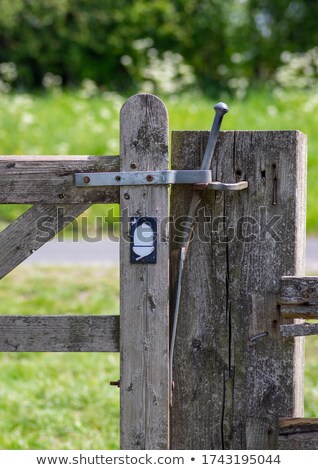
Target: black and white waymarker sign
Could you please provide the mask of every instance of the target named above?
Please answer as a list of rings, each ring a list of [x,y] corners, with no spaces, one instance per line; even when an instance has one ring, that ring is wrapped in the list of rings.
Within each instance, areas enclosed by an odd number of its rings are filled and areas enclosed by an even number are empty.
[[[131,240],[130,253],[130,263],[147,264],[155,264],[157,259],[157,222],[156,218],[150,217],[132,217],[130,220],[130,236]]]

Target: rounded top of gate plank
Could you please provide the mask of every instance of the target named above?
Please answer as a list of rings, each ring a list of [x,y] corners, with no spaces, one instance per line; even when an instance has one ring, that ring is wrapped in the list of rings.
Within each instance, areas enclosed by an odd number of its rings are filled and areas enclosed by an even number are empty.
[[[120,151],[121,167],[121,171],[129,171],[132,169],[140,170],[161,169],[166,169],[168,165],[168,117],[167,110],[164,104],[157,96],[150,94],[136,94],[126,101],[120,111],[120,135],[121,147]]]
[[[133,109],[137,110],[139,108],[153,108],[156,113],[161,114],[168,121],[168,115],[167,110],[165,105],[161,99],[155,95],[146,93],[139,93],[130,97],[123,105],[120,111],[121,119],[126,113],[131,113]]]

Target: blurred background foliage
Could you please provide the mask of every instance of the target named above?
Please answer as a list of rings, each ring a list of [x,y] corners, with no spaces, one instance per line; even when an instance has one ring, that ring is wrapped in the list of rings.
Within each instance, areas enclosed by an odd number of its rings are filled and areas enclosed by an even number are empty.
[[[173,0],[116,0],[0,0],[0,63],[14,63],[16,68],[9,78],[2,75],[2,80],[19,88],[30,89],[62,83],[68,86],[79,86],[83,80],[89,79],[109,90],[123,92],[139,90],[144,87],[146,91],[156,91],[169,75],[174,74],[175,86],[161,91],[172,92],[195,85],[206,92],[227,88],[243,91],[252,85],[277,79],[277,70],[293,58],[293,54],[305,53],[318,45],[318,32],[316,21],[318,14],[318,3],[313,0]],[[312,77],[317,75],[317,63],[302,72]],[[316,62],[318,55],[317,50],[314,55]]]

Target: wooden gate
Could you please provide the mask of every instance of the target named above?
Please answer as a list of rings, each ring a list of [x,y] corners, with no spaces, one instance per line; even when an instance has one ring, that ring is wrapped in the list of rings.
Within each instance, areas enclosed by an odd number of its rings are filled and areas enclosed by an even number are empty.
[[[153,95],[136,95],[128,100],[121,110],[120,141],[120,156],[4,156],[0,158],[0,203],[29,203],[33,206],[0,234],[1,253],[0,276],[4,277],[50,238],[39,237],[39,219],[57,232],[94,203],[120,203],[121,213],[120,263],[120,316],[36,316],[0,317],[0,351],[115,351],[121,354],[120,392],[121,402],[121,448],[126,449],[242,449],[317,448],[317,421],[303,420],[303,335],[317,333],[317,326],[293,322],[295,318],[318,318],[318,279],[304,277],[306,154],[306,136],[296,131],[260,132],[223,132],[219,139],[212,168],[213,179],[228,183],[248,181],[249,189],[235,193],[206,190],[203,198],[185,266],[174,360],[174,391],[171,409],[169,402],[169,301],[173,309],[177,273],[178,233],[188,209],[193,187],[172,185],[169,210],[169,193],[167,185],[76,187],[74,175],[79,173],[168,170],[168,130],[166,109],[161,101]],[[156,263],[148,264],[131,263],[130,221],[132,217],[150,217],[156,220],[158,236]],[[199,169],[209,132],[178,131],[172,134],[172,169]]]

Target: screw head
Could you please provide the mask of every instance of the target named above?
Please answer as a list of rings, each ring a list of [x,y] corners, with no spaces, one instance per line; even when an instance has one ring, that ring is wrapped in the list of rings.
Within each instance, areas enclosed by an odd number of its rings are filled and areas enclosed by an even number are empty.
[[[154,180],[154,176],[152,175],[147,175],[146,178],[147,181],[150,182]]]
[[[136,162],[132,162],[130,166],[132,170],[133,169],[136,169],[137,167],[137,163]]]
[[[115,178],[115,180],[119,182],[121,180],[121,176],[117,175]]]
[[[110,384],[111,386],[115,386],[120,387],[120,380],[116,380],[118,381],[110,381]]]
[[[124,196],[125,199],[128,200],[130,199],[130,195],[127,193],[125,193]]]
[[[86,175],[83,179],[83,181],[86,185],[87,184],[90,182],[90,178],[87,176]]]

